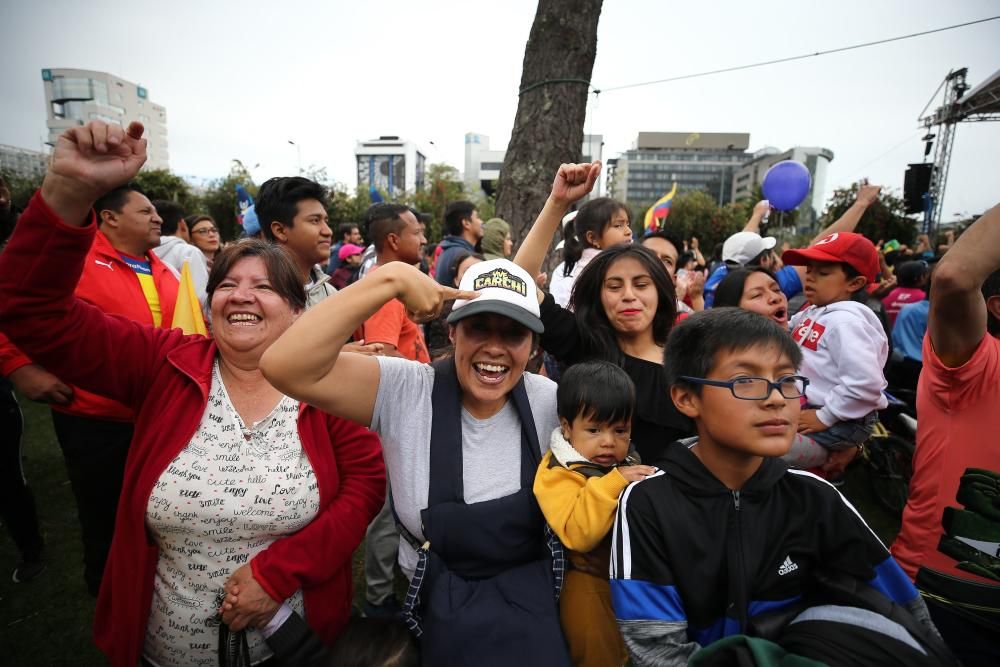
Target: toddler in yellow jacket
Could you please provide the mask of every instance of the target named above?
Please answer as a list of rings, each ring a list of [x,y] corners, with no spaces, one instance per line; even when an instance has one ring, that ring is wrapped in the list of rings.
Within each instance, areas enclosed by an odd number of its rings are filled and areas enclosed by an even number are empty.
[[[568,550],[569,566],[560,598],[561,624],[575,665],[589,667],[623,666],[628,658],[618,629],[611,602],[609,581],[610,533],[617,508],[619,495],[630,482],[640,480],[655,472],[655,468],[638,464],[638,457],[630,446],[630,433],[635,401],[635,388],[630,378],[621,368],[606,362],[595,361],[574,365],[563,374],[557,393],[557,410],[561,425],[552,433],[549,452],[543,457],[536,474],[533,490],[548,523]]]

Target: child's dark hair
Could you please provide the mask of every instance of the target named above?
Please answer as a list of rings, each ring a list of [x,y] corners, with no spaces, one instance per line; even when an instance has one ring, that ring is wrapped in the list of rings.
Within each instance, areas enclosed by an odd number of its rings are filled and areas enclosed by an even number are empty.
[[[352,618],[347,627],[336,641],[329,653],[329,657],[325,664],[329,667],[419,667],[421,661],[417,640],[402,621],[397,619],[361,618]]]
[[[612,219],[618,211],[625,211],[630,226],[632,221],[631,211],[628,206],[614,199],[606,197],[599,197],[586,202],[579,210],[576,218],[564,227],[564,275],[569,276],[575,265],[580,259],[585,248],[593,247],[585,235],[589,232],[599,238],[611,223]]]
[[[635,387],[633,382],[623,369],[606,361],[588,361],[573,365],[563,373],[557,391],[557,415],[571,423],[576,417],[581,416],[600,423],[614,423],[631,420],[633,416],[635,403]]]
[[[801,350],[788,333],[772,320],[750,311],[731,307],[720,307],[692,314],[673,329],[667,343],[664,358],[664,370],[669,386],[686,383],[678,377],[685,376],[705,378],[715,364],[719,353],[740,351],[753,347],[776,347],[797,369],[803,360]],[[701,388],[696,385],[691,388],[697,393]]]

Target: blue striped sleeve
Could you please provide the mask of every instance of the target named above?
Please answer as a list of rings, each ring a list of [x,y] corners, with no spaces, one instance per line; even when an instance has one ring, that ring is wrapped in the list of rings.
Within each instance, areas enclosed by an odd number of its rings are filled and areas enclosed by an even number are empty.
[[[610,582],[613,605],[617,619],[621,621],[640,620],[657,620],[679,622],[686,622],[686,616],[680,596],[675,586],[655,584],[647,581],[630,579],[612,579]]]
[[[878,590],[898,604],[906,604],[918,597],[919,593],[905,573],[891,556],[875,567],[876,576],[867,583]]]

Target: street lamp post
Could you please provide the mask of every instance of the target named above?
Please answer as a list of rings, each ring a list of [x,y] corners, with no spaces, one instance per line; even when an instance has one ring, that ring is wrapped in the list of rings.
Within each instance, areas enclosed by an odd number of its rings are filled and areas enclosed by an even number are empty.
[[[293,145],[296,149],[297,153],[298,165],[298,172],[301,177],[303,172],[302,168],[301,151],[301,147],[294,141],[289,139],[287,144]]]

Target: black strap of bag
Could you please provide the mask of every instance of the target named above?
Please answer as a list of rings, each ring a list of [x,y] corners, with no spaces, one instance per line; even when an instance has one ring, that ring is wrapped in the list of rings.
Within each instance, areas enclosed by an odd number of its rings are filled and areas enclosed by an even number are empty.
[[[220,624],[218,654],[220,667],[250,667],[251,664],[246,630],[236,631],[231,631],[226,624]]]
[[[838,572],[826,571],[819,571],[815,575],[817,581],[822,588],[824,597],[831,603],[864,608],[877,613],[893,621],[901,626],[916,640],[942,665],[959,667],[960,663],[941,638],[932,630],[922,625],[908,609],[897,604],[874,588],[857,579]]]

